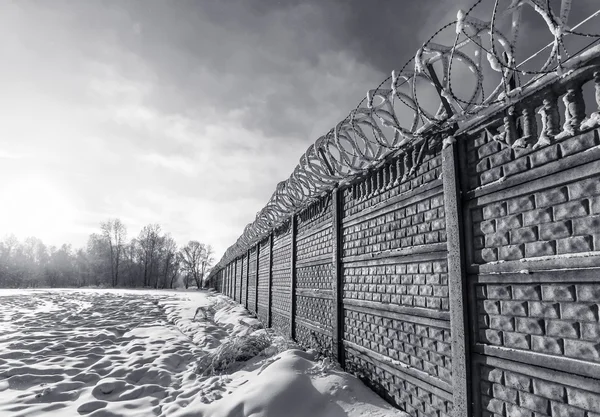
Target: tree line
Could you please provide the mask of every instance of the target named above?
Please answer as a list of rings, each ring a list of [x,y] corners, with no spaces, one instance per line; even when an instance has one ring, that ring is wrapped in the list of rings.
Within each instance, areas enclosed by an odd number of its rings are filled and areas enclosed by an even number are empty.
[[[21,242],[12,234],[0,240],[0,288],[55,287],[84,287],[88,286],[109,287],[147,287],[159,289],[172,288],[180,286],[201,288],[203,281],[214,262],[212,246],[192,240],[183,247],[179,247],[171,235],[163,232],[159,224],[151,224],[144,226],[136,238],[127,239],[127,228],[118,218],[101,223],[99,232],[89,235],[86,247],[75,249],[68,243],[59,247],[46,245],[38,238],[30,237]]]

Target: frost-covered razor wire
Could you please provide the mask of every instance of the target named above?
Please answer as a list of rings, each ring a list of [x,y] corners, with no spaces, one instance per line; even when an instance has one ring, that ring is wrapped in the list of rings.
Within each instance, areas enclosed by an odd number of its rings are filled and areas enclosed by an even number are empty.
[[[562,0],[558,12],[552,9],[550,0],[508,0],[502,9],[499,0],[485,0],[492,7],[488,21],[473,16],[474,12],[485,1],[477,0],[467,11],[458,10],[456,20],[447,24],[434,33],[399,71],[395,71],[376,88],[368,91],[366,96],[350,114],[308,148],[288,179],[279,183],[267,204],[257,215],[253,223],[247,225],[237,242],[229,248],[213,270],[213,274],[285,222],[295,213],[338,186],[348,183],[362,173],[379,164],[392,153],[400,153],[425,137],[446,133],[450,135],[460,124],[493,106],[516,101],[524,89],[546,74],[564,75],[566,62],[573,57],[566,48],[564,38],[568,35],[595,39],[588,47],[600,40],[600,34],[580,32],[576,29],[593,18],[600,17],[600,9],[572,28],[567,24],[573,0]],[[519,64],[515,61],[525,8],[530,8],[543,19],[551,36],[551,42],[543,48]],[[426,89],[432,86],[438,89],[440,95],[435,98],[437,109],[429,111],[419,100],[420,93],[426,96]],[[461,80],[461,86],[471,83],[474,87],[460,98],[455,92],[452,82],[455,74],[471,77],[469,81]],[[524,70],[523,65],[549,50],[548,56],[538,69]],[[452,39],[450,46],[434,42],[442,33],[450,32],[452,28],[456,29],[445,39]],[[491,92],[485,94],[484,85],[491,85]],[[441,69],[441,77],[436,72],[434,65]],[[458,62],[467,69],[457,70]],[[431,94],[425,101],[432,103]],[[529,75],[529,81],[522,80]]]

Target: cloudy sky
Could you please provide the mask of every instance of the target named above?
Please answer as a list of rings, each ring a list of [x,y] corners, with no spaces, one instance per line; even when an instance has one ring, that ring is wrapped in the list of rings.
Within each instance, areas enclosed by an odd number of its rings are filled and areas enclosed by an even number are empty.
[[[123,1],[4,0],[1,7],[0,126],[0,236],[14,232],[19,238],[34,234],[49,244],[68,242],[81,247],[107,218],[119,217],[128,227],[130,236],[136,236],[143,225],[158,222],[181,243],[193,238],[213,245],[219,257],[268,200],[278,182],[289,175],[304,150],[356,106],[368,90],[410,58],[432,31],[454,17],[459,4],[470,5],[470,0],[408,0],[346,1],[342,0],[270,1],[265,0]]]

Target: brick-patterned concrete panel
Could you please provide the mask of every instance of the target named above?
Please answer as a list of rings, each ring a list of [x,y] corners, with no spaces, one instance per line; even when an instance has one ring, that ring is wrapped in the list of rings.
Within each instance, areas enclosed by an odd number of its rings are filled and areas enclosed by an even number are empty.
[[[330,226],[327,228],[316,232],[307,236],[304,235],[297,240],[297,261],[303,261],[308,260],[313,257],[323,255],[332,254],[333,250],[332,239],[332,227]]]
[[[303,210],[297,215],[297,226],[298,234],[300,235],[306,232],[313,230],[319,229],[326,225],[331,225],[332,219],[332,199],[330,194],[320,199]],[[299,245],[297,254],[300,259],[300,248]]]
[[[361,181],[344,190],[342,194],[343,216],[346,217],[359,213],[365,209],[386,201],[392,198],[418,188],[439,178],[441,174],[441,165],[440,146],[436,145],[427,151],[422,161],[411,175],[403,175],[399,180],[396,175],[396,168],[398,164],[403,164],[403,161],[393,160],[373,172]]]
[[[270,252],[270,244],[269,239],[264,239],[259,245],[258,274],[258,309],[257,314],[259,319],[264,325],[268,324],[269,294]]]
[[[332,342],[333,344],[332,331],[334,309],[332,293],[326,291],[316,292],[307,296],[304,290],[331,290],[333,286],[333,253],[334,243],[333,228],[332,195],[327,195],[309,206],[297,215],[296,255],[297,259],[295,275],[297,291],[295,295],[296,317],[294,333],[296,339],[302,347],[315,349],[322,354],[333,356]]]
[[[242,260],[241,258],[236,261],[235,276],[235,290],[234,299],[239,302],[241,302],[240,293],[241,295],[242,283]]]
[[[277,290],[273,290],[271,296],[272,300],[272,304],[271,306],[273,311],[276,311],[282,314],[289,315],[291,311],[291,296],[289,291],[286,292]]]
[[[557,417],[596,417],[600,407],[600,393],[590,391],[574,386],[567,385],[558,382],[550,376],[546,378],[532,377],[525,372],[521,373],[495,366],[480,365],[478,375],[480,379],[477,389],[482,411],[481,415],[488,417],[496,416]]]
[[[361,255],[422,245],[446,242],[445,216],[443,204],[443,194],[440,193],[416,202],[410,203],[395,210],[374,216],[365,216],[360,223],[342,227],[342,246],[343,256]]]
[[[272,280],[272,319],[273,327],[277,328],[282,331],[289,331],[291,324],[290,320],[291,306],[291,268],[292,240],[291,225],[289,223],[274,233],[273,249]]]
[[[477,311],[478,333],[475,339],[480,343],[552,355],[562,356],[592,362],[600,362],[600,324],[598,314],[600,299],[600,284],[591,283],[571,284],[549,284],[531,284],[483,285],[477,286]]]
[[[248,273],[248,259],[247,255],[242,257],[241,268],[242,268],[241,281],[241,298],[240,303],[245,306],[247,303],[247,295]]]
[[[291,280],[291,256],[292,252],[291,231],[289,225],[284,229],[279,231],[278,233],[274,234],[273,253],[273,280],[272,284],[274,288],[289,288]]]
[[[480,132],[466,139],[466,167],[467,189],[471,190],[527,171],[533,168],[539,167],[565,157],[581,153],[600,144],[597,130],[593,130],[581,135],[568,138],[561,141],[555,141],[551,144],[535,150],[530,146],[526,148],[511,148],[493,139],[486,131]]]
[[[436,310],[449,310],[447,263],[445,259],[440,260],[409,263],[356,267],[351,264],[344,265],[342,270],[343,278],[343,295],[344,299],[364,300],[388,303],[398,305],[419,307]]]
[[[466,249],[474,298],[470,299],[473,313],[471,340],[475,343],[473,394],[478,408],[473,413],[485,417],[600,417],[600,375],[595,371],[600,363],[600,284],[594,281],[594,265],[600,266],[596,259],[600,246],[600,179],[593,153],[587,152],[600,144],[597,130],[558,140],[540,148],[511,148],[490,138],[495,126],[488,124],[488,131],[465,139],[466,171],[463,176],[468,221],[463,226],[471,246]],[[580,281],[576,268],[582,268]]]
[[[309,322],[314,323],[327,328],[331,328],[333,316],[333,302],[331,298],[312,297],[299,295],[296,295],[296,310],[297,316]]]
[[[230,264],[225,268],[226,283],[225,287],[226,293],[230,298],[232,295],[232,283],[230,269],[230,265],[232,264]]]
[[[249,256],[248,289],[248,310],[256,314],[256,301],[257,271],[257,247],[250,250]]]
[[[600,185],[600,174],[591,177],[566,184],[474,208],[471,211],[473,237],[474,263],[481,264],[491,262],[512,260],[595,251],[600,251]]]
[[[283,291],[289,291],[291,284],[291,270],[287,269],[277,269],[276,270],[274,266],[272,273],[272,285],[273,289]]]
[[[291,331],[291,324],[289,318],[289,314],[283,314],[278,311],[273,309],[271,313],[272,328],[278,331],[284,335],[289,335]]]
[[[327,263],[305,267],[301,267],[297,269],[297,288],[300,289],[308,288],[313,289],[320,289],[331,290],[333,285],[333,267],[331,262]]]
[[[345,365],[347,369],[355,374],[367,385],[380,395],[413,417],[451,417],[453,410],[453,405],[451,401],[433,393],[428,390],[416,385],[397,375],[395,375],[371,361],[361,354],[357,354],[349,350],[345,357],[346,360]]]
[[[296,322],[296,329],[295,331],[296,339],[301,346],[314,349],[319,352],[330,357],[333,356],[333,340],[330,332],[325,332],[307,327],[300,322]]]
[[[229,271],[229,293],[230,297],[234,298],[235,294],[236,283],[235,272],[235,266],[236,262],[235,261],[231,263],[230,262]]]
[[[230,264],[228,264],[224,269],[224,275],[225,279],[224,288],[224,292],[227,296],[231,297],[230,286],[231,286],[230,275]]]
[[[292,240],[291,225],[289,223],[274,233],[273,252],[271,302],[271,317],[272,327],[287,335],[291,333],[291,322],[290,318],[291,314],[291,266]]]
[[[312,258],[330,254],[333,252],[333,235],[331,197],[329,196],[318,201],[299,213],[297,217],[297,225],[298,231],[296,245],[296,256],[298,262],[306,261]]]
[[[370,350],[391,358],[447,382],[451,381],[452,354],[451,349],[451,337],[449,329],[386,318],[378,315],[348,310],[344,310],[344,339]]]

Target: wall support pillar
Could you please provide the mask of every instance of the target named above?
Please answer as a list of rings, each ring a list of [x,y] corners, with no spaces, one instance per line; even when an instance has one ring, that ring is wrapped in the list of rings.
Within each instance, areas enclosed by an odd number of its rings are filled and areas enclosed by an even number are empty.
[[[343,326],[344,320],[343,314],[342,295],[343,286],[342,284],[341,259],[341,191],[336,187],[332,192],[332,243],[333,247],[332,254],[332,286],[333,308],[334,308],[332,320],[332,353],[336,361],[344,368]]]
[[[240,301],[236,298],[238,297],[237,282],[237,278],[238,262],[237,258],[233,260],[234,264],[234,269],[233,284],[234,282],[233,291],[233,295],[234,293],[233,299],[236,301]],[[240,282],[240,286],[241,288],[241,284]]]
[[[255,269],[255,294],[254,298],[255,302],[254,308],[254,312],[258,317],[258,298],[259,290],[258,292],[259,286],[259,267],[260,247],[260,243],[259,241],[256,245],[256,255],[255,260],[256,258]]]
[[[468,315],[464,243],[462,220],[461,194],[459,179],[459,170],[457,154],[457,143],[453,142],[442,150],[442,172],[446,226],[448,257],[448,277],[452,356],[453,413],[453,417],[471,417],[470,365],[469,353],[470,349],[468,329]]]
[[[297,223],[297,217],[294,213],[291,218],[291,263],[290,261],[291,269],[291,277],[290,294],[291,298],[290,319],[290,336],[294,341],[296,336],[295,331],[296,302],[296,255]]]
[[[238,296],[238,303],[242,305],[242,297],[244,289],[244,283],[243,285],[244,279],[244,255],[242,254],[238,260],[240,264],[239,268],[238,269],[240,273],[240,290]]]
[[[268,295],[267,318],[267,322],[266,324],[268,328],[272,327],[272,316],[271,312],[272,300],[272,280],[273,258],[273,232],[271,232],[269,236],[269,262],[267,290]]]
[[[250,264],[250,249],[247,249],[246,254],[246,276],[245,297],[245,301],[244,305],[248,310],[249,306],[248,298],[249,290],[250,270],[249,266]]]

